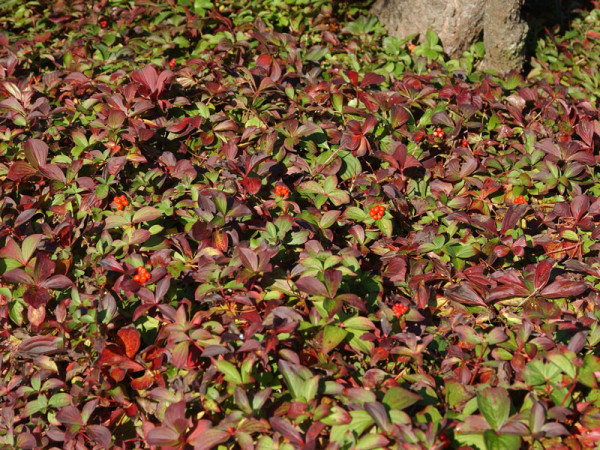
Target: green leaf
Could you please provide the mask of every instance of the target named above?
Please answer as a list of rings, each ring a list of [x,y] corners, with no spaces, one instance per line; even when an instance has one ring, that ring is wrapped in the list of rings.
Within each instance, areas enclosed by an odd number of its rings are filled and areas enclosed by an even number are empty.
[[[409,390],[399,387],[391,387],[386,393],[382,401],[382,403],[386,405],[391,409],[402,410],[410,406],[420,400],[421,396]]]
[[[342,180],[344,180],[358,176],[362,171],[362,167],[359,159],[354,156],[351,152],[345,152],[340,151],[338,154],[342,160],[342,166],[338,174]]]
[[[478,408],[488,423],[494,430],[498,430],[505,424],[508,419],[510,411],[510,399],[508,391],[503,388],[500,387],[496,388],[487,388],[477,394]]]
[[[32,257],[39,243],[44,236],[41,234],[36,234],[28,236],[23,242],[22,245],[22,253],[23,261],[26,262]]]
[[[365,211],[360,208],[356,207],[350,207],[346,209],[346,217],[351,220],[359,221],[361,222],[367,219],[368,215]]]
[[[348,333],[347,331],[337,326],[329,325],[325,327],[323,334],[323,339],[322,350],[324,354],[326,354],[333,349],[338,345],[344,340]]]
[[[71,395],[70,395],[66,393],[57,393],[51,397],[47,405],[53,408],[60,408],[71,404],[72,399]]]
[[[103,199],[107,197],[108,197],[109,189],[108,185],[104,184],[99,184],[96,188],[96,195],[99,199]]]
[[[149,222],[158,218],[164,214],[157,209],[149,206],[145,206],[136,211],[133,217],[133,223]]]
[[[344,324],[344,328],[350,328],[353,330],[361,331],[365,331],[374,330],[376,327],[371,320],[365,317],[356,316],[351,318],[350,318],[343,322]]]
[[[390,238],[392,236],[393,230],[393,225],[391,220],[390,219],[382,218],[384,219],[377,220],[376,223],[378,227],[386,237]]]
[[[285,361],[281,360],[278,364],[279,370],[282,374],[285,381],[294,399],[298,399],[302,397],[305,389],[304,385],[304,381],[300,376],[295,373],[290,365]]]
[[[110,215],[112,216],[108,216],[105,220],[105,229],[121,228],[125,225],[129,223],[129,220],[128,215]]]
[[[310,61],[318,61],[322,59],[323,57],[329,53],[329,51],[328,47],[324,46],[315,45],[307,52],[304,59]]]
[[[520,448],[521,439],[519,436],[505,433],[499,435],[495,432],[491,430],[486,430],[484,433],[484,439],[487,450],[512,450]]]
[[[238,370],[233,364],[226,361],[217,361],[216,364],[217,369],[224,374],[225,380],[236,385],[243,385],[241,376]]]
[[[560,380],[560,374],[561,370],[555,365],[550,363],[546,364],[539,360],[535,360],[528,362],[522,372],[523,380],[528,384],[534,386],[545,384],[549,382],[556,382]]]

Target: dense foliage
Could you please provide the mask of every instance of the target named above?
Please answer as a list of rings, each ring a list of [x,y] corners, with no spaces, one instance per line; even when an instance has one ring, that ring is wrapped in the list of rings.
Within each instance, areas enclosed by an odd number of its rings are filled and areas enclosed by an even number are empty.
[[[541,40],[528,78],[515,73],[501,78],[475,70],[483,52],[479,43],[459,60],[447,60],[432,32],[422,44],[390,38],[362,4],[318,0],[44,1],[6,0],[0,4],[0,290],[0,443],[3,448],[357,448],[437,448],[467,446],[484,449],[591,447],[600,439],[599,341],[600,125],[597,108],[599,87],[600,9],[580,13],[565,34]]]

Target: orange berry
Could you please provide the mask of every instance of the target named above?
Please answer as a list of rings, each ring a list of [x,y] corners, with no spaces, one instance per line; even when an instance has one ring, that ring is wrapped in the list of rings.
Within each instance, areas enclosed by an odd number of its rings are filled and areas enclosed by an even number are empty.
[[[135,276],[133,277],[134,281],[139,282],[141,281],[141,278],[139,274],[135,274],[137,275],[133,275]]]
[[[116,205],[116,209],[118,210],[122,210],[123,209],[123,205],[119,203]]]

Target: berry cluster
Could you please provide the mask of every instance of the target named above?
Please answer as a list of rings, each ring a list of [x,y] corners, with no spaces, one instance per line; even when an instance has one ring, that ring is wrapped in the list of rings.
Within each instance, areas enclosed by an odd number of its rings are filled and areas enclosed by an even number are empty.
[[[441,127],[437,127],[434,132],[434,135],[441,139],[442,138],[443,138],[445,134]]]
[[[518,197],[514,198],[513,203],[513,204],[517,205],[518,204],[526,204],[527,202],[527,200],[522,196],[524,195],[519,195]]]
[[[392,307],[394,315],[399,318],[402,316],[408,311],[409,307],[406,305],[400,303],[397,303]]]
[[[370,210],[369,214],[374,220],[378,220],[382,218],[384,215],[385,211],[385,207],[383,206],[373,206]]]
[[[142,284],[146,282],[150,279],[150,275],[147,271],[144,266],[140,266],[138,267],[137,268],[137,274],[133,277],[134,281],[138,282],[138,283]]]
[[[275,195],[285,198],[287,198],[288,197],[290,192],[288,188],[284,186],[276,186],[275,189]]]
[[[174,58],[172,58],[168,64],[168,65],[172,71],[173,69],[174,71],[176,63],[176,59]]]
[[[102,28],[106,28],[106,27],[108,23],[106,19],[104,19],[99,22],[99,23],[101,27]]]
[[[117,210],[121,210],[125,207],[128,206],[129,203],[125,195],[122,195],[118,197],[113,198],[116,205]]]

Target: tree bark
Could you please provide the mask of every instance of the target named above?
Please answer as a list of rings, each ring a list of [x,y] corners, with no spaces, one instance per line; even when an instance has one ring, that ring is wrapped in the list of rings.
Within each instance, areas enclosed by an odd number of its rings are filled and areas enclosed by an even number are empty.
[[[450,57],[457,58],[473,44],[483,37],[486,53],[482,68],[505,72],[512,70],[522,70],[525,60],[525,44],[529,25],[522,19],[522,0],[377,0],[371,10],[385,27],[390,35],[402,38],[417,33],[422,41],[428,28],[435,31],[439,36],[445,51]]]
[[[513,70],[522,70],[525,60],[525,44],[529,27],[522,17],[522,0],[486,0],[484,16],[484,34],[485,58],[482,65],[482,69],[490,69],[503,73]]]
[[[377,0],[371,10],[385,27],[390,35],[403,38],[413,34],[419,34],[422,39],[428,29],[435,31],[439,36],[446,53],[452,57],[458,57],[474,43],[481,39],[484,20],[484,6],[487,0]]]

